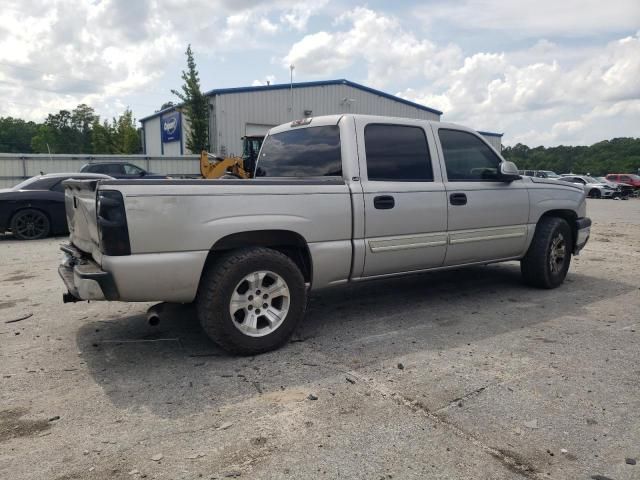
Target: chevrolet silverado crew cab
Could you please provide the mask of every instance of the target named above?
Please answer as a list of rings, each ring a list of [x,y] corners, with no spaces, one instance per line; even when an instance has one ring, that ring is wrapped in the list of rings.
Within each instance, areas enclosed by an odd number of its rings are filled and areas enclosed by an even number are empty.
[[[521,177],[515,165],[506,161],[473,130],[452,124],[420,120],[358,115],[340,115],[305,119],[272,128],[261,147],[253,180],[95,180],[66,182],[66,205],[70,236],[59,271],[67,287],[65,301],[90,300],[194,302],[202,328],[218,344],[232,353],[253,354],[273,349],[286,342],[305,313],[308,291],[404,274],[515,260],[520,261],[524,282],[540,288],[557,288],[566,276],[572,254],[578,254],[589,238],[591,221],[587,218],[584,187],[542,178]]]

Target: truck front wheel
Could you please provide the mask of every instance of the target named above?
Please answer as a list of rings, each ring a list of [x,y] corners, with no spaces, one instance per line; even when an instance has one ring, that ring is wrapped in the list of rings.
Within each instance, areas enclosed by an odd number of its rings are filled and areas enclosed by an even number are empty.
[[[539,221],[531,244],[525,256],[521,261],[521,270],[525,283],[535,287],[548,289],[555,288],[563,283],[570,265],[573,240],[571,229],[564,219],[556,217],[543,217]]]
[[[289,339],[305,312],[306,304],[306,290],[303,275],[291,259],[278,251],[260,247],[234,251],[222,257],[208,267],[203,274],[196,301],[197,311],[201,326],[213,341],[230,353],[245,355],[257,354],[278,348]]]

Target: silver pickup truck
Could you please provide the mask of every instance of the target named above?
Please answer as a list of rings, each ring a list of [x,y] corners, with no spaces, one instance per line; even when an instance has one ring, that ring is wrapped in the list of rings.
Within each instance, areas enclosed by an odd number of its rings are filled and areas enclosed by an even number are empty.
[[[569,183],[519,176],[515,165],[506,161],[473,130],[449,123],[360,115],[341,115],[304,119],[272,129],[262,145],[253,180],[109,180],[67,181],[65,194],[70,237],[59,272],[66,285],[65,301],[92,300],[195,302],[202,327],[215,342],[232,353],[253,354],[273,349],[286,342],[305,313],[308,291],[365,280],[479,264],[519,260],[526,284],[551,289],[563,283],[573,254],[577,254],[588,240],[591,222],[586,216],[585,189]]]

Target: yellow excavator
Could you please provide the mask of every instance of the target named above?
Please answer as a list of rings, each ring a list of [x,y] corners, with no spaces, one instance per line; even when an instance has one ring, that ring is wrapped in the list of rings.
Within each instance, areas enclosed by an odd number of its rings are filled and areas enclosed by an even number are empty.
[[[258,154],[264,137],[243,137],[243,153],[242,157],[222,157],[211,154],[205,150],[202,151],[200,157],[200,171],[203,179],[233,178],[238,178],[243,179],[252,178]]]

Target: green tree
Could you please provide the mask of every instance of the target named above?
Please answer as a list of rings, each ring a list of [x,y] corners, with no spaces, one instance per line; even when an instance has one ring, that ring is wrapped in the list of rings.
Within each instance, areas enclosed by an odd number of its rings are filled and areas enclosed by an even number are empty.
[[[115,153],[128,154],[140,153],[141,149],[141,141],[140,136],[135,124],[132,111],[127,108],[123,114],[117,119],[113,119],[113,142],[115,150]]]
[[[506,159],[514,162],[521,169],[550,170],[560,173],[590,174],[596,176],[600,176],[610,173],[635,173],[640,167],[640,138],[615,138],[596,143],[590,146],[559,146],[546,148],[541,146],[533,148],[520,144],[503,149],[502,154]]]
[[[23,120],[10,117],[0,117],[0,152],[5,153],[28,153],[32,152],[31,141],[36,134],[38,129],[38,125],[31,121],[27,122]]]
[[[91,126],[98,117],[92,108],[84,104],[80,104],[73,111],[61,110],[55,114],[49,114],[44,123],[38,129],[36,134],[33,138],[31,144],[34,151],[40,153],[80,153],[91,153]]]
[[[187,57],[187,70],[182,72],[182,78],[184,82],[182,87],[182,91],[172,90],[172,93],[182,101],[184,112],[188,118],[190,123],[190,127],[187,139],[186,146],[192,152],[197,153],[203,150],[208,150],[208,102],[206,96],[201,92],[199,76],[196,66],[192,50],[189,44],[185,53]]]
[[[31,148],[34,153],[61,153],[56,151],[57,145],[57,136],[55,130],[50,126],[46,124],[40,124],[37,128],[36,132],[31,141]]]
[[[113,128],[106,119],[102,124],[97,117],[93,123],[91,129],[91,153],[98,154],[110,154],[114,153],[113,138]]]
[[[80,153],[87,153],[91,152],[91,139],[92,141],[91,130],[95,120],[99,120],[99,118],[95,113],[94,109],[85,104],[79,104],[71,113],[71,127],[77,132],[75,135],[80,148]]]

